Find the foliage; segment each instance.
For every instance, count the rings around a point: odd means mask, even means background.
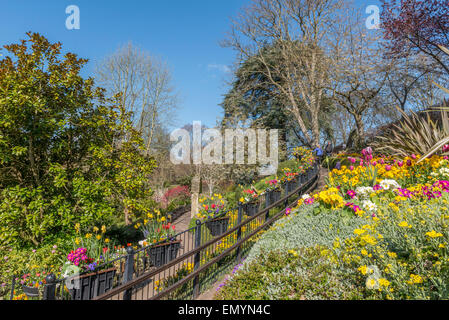
[[[380,152],[403,157],[412,154],[423,155],[428,153],[436,144],[449,135],[449,119],[446,111],[440,111],[441,124],[431,119],[429,114],[421,116],[413,112],[409,115],[399,109],[398,110],[402,115],[402,120],[397,124],[393,124],[392,130],[388,130],[384,135],[377,137],[376,141],[373,143],[373,147]]]
[[[262,254],[245,268],[236,272],[231,281],[224,283],[222,287],[217,293],[215,298],[221,300],[285,300],[356,299],[361,297],[360,291],[356,288],[340,274],[336,273],[330,261],[322,257],[320,247],[304,249],[284,251],[273,250],[266,254]]]
[[[361,176],[367,168],[363,164],[351,170],[344,167],[339,170],[333,169],[330,180],[333,184],[311,196],[305,195],[298,203],[298,211],[277,222],[274,229],[265,233],[251,251],[243,267],[221,287],[217,297],[223,299],[238,297],[250,299],[313,299],[320,298],[333,299],[445,299],[449,297],[448,282],[449,254],[447,246],[449,238],[448,227],[449,175],[448,160],[435,156],[418,163],[419,156],[413,156],[398,160],[381,157],[368,159],[365,152],[363,161],[371,161],[371,166],[378,166],[378,175],[375,186],[371,186]],[[336,289],[330,295],[328,287],[322,287],[320,281],[307,281],[322,278]],[[352,189],[347,189],[349,181]],[[295,282],[299,276],[301,283]]]
[[[64,274],[69,267],[77,273],[88,271],[93,271],[98,269],[98,267],[108,261],[110,261],[113,253],[111,240],[105,236],[107,229],[104,225],[100,228],[96,227],[92,227],[92,232],[87,233],[83,236],[78,223],[75,227],[77,235],[78,236],[74,239],[73,248],[67,256],[67,260],[62,271]]]
[[[210,197],[204,197],[199,199],[200,207],[200,211],[197,215],[198,218],[202,220],[207,220],[224,213],[228,211],[227,205],[223,198],[222,194],[214,194]]]
[[[166,217],[162,215],[159,210],[155,209],[153,213],[148,213],[146,219],[144,219],[143,223],[138,223],[135,225],[135,229],[140,228],[142,232],[145,239],[141,244],[145,246],[149,244],[157,243],[172,238],[175,233],[175,226],[168,222]]]
[[[80,76],[81,68],[87,63],[87,59],[81,59],[71,52],[61,57],[61,43],[52,44],[38,33],[27,33],[28,39],[16,44],[5,46],[7,54],[0,62],[0,160],[0,243],[17,246],[33,244],[38,245],[58,234],[73,233],[75,223],[80,223],[82,228],[97,224],[109,223],[119,207],[123,210],[127,224],[131,214],[143,209],[139,202],[152,192],[146,184],[147,178],[155,165],[154,161],[142,155],[143,141],[132,127],[130,121],[131,115],[105,98],[103,89],[95,87],[92,78],[84,79]]]
[[[412,0],[405,0],[401,1],[393,0],[382,0],[383,9],[381,18],[383,22],[382,25],[384,36],[389,42],[388,50],[391,54],[401,56],[413,53],[423,53],[434,59],[438,63],[449,73],[449,69],[447,63],[441,55],[442,51],[441,46],[449,46],[448,36],[449,30],[449,9],[446,0],[428,0],[424,1]]]

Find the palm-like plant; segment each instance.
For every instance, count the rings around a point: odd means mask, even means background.
[[[393,129],[386,134],[377,138],[373,145],[378,152],[405,157],[412,154],[417,154],[422,155],[427,153],[435,146],[449,136],[449,122],[448,115],[446,110],[440,110],[441,114],[441,125],[431,119],[429,113],[423,117],[413,112],[409,116],[399,108],[397,108],[402,115],[402,119],[397,125],[393,124]]]

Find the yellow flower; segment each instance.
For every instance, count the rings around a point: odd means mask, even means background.
[[[298,254],[295,250],[288,250],[288,253],[292,254],[295,258],[296,256],[297,258]]]
[[[402,222],[398,224],[398,226],[406,228],[408,227],[411,228],[411,227],[406,221],[402,221]]]
[[[359,271],[364,275],[366,275],[367,271],[367,266],[365,265],[362,266],[357,269]]]
[[[104,224],[101,228],[102,233],[106,233],[106,228]]]
[[[94,227],[93,229],[93,233],[94,231],[95,233],[99,231],[98,227]]]
[[[101,238],[101,235],[97,235],[96,238],[98,240],[102,239]]]
[[[427,232],[426,235],[431,238],[434,238],[440,237],[444,236],[440,233],[438,233],[433,230],[431,232]]]
[[[110,239],[106,238],[105,241],[105,243],[109,243],[110,241]]]
[[[387,287],[390,285],[390,282],[387,280],[383,278],[380,278],[378,281],[380,286]]]
[[[423,282],[423,280],[421,276],[412,274],[411,273],[410,278],[407,282],[409,284],[418,284]]]

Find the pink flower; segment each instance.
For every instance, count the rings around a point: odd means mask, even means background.
[[[390,171],[392,169],[391,165],[386,165],[385,168],[386,171]]]
[[[412,153],[411,158],[415,160],[417,158],[415,154],[413,154]]]
[[[354,170],[354,166],[351,165],[349,169],[352,171]]]
[[[399,162],[397,163],[399,167],[401,167],[405,164],[401,161],[397,161]]]
[[[356,197],[356,192],[353,190],[349,190],[348,192],[347,190],[347,195],[352,199]]]
[[[380,164],[383,164],[381,165],[385,164],[385,162],[383,158],[379,160]]]
[[[291,212],[291,208],[287,208],[285,214],[287,217]]]

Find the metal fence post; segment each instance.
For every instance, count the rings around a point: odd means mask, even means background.
[[[289,184],[290,184],[288,180],[286,183],[285,190],[286,190],[285,194],[286,198],[284,204],[285,207],[287,208],[289,204]]]
[[[201,227],[202,225],[199,219],[196,221],[195,236],[195,248],[197,248],[202,245],[201,244]],[[200,286],[199,279],[199,275],[198,275],[194,278],[193,283],[193,297],[194,299],[198,297],[200,291],[199,284]],[[201,252],[197,252],[194,257],[194,271],[198,269],[200,267],[201,259]]]
[[[44,286],[43,300],[56,300],[56,276],[52,273],[51,273],[44,279],[46,280],[46,284]]]
[[[14,296],[14,292],[16,280],[15,281],[16,277],[14,274],[12,277],[11,289],[10,296],[10,300],[13,300]]]
[[[267,190],[265,193],[265,208],[268,208],[270,204],[270,194]],[[270,210],[267,210],[266,213],[265,217],[265,221],[267,221],[269,218]]]
[[[126,252],[127,250],[127,255],[125,265],[125,267],[123,279],[123,284],[128,282],[132,280],[134,271],[134,251],[132,247],[127,247]],[[123,300],[131,300],[132,290],[132,288],[128,289],[124,292]]]
[[[243,208],[241,204],[239,204],[238,210],[238,214],[237,225],[240,225],[241,221],[242,223],[243,212]],[[237,261],[240,261],[241,255],[241,246],[238,246],[236,250],[236,253]],[[237,231],[237,242],[241,239],[241,235],[242,231],[240,226],[239,229]]]

